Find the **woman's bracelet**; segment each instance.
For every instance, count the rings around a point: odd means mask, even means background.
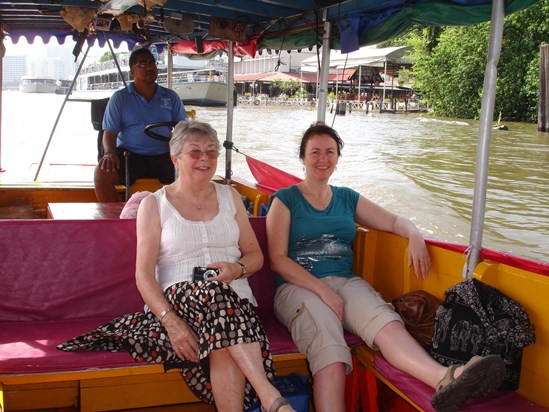
[[[173,309],[172,307],[168,307],[168,308],[163,310],[159,316],[158,318],[160,323],[162,323],[163,318]]]
[[[247,274],[247,266],[241,262],[239,261],[235,262],[241,266],[241,274],[236,278],[239,279],[243,277]]]

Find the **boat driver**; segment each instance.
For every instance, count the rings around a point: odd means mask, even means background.
[[[115,92],[109,100],[103,119],[102,127],[104,131],[102,139],[103,155],[95,168],[94,179],[96,197],[99,202],[119,202],[120,198],[115,186],[125,181],[124,151],[130,151],[129,164],[130,184],[140,178],[155,178],[166,184],[173,182],[175,178],[174,166],[170,158],[168,143],[148,137],[144,131],[146,125],[161,122],[179,122],[187,117],[182,101],[175,92],[156,83],[158,75],[157,62],[149,49],[137,49],[132,52],[129,59],[130,71],[134,81],[125,88]],[[159,128],[157,133],[167,136],[171,135],[169,129]]]

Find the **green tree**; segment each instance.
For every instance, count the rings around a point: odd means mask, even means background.
[[[404,34],[380,45],[382,47],[397,45],[411,45],[414,49],[408,57],[415,62],[411,75],[417,80],[415,84],[426,98],[437,115],[464,118],[479,118],[490,24],[486,22],[478,25],[459,27],[446,27],[437,29],[416,27]],[[537,95],[539,80],[539,50],[541,45],[549,42],[549,0],[543,0],[526,9],[505,17],[501,56],[498,66],[495,113],[504,119],[522,121],[535,122],[537,115]]]
[[[112,54],[110,51],[106,51],[100,58],[99,61],[101,62],[105,62],[113,59]]]
[[[270,90],[272,94],[272,96],[279,96],[282,92],[282,85],[283,81],[279,79],[271,82],[270,83]]]
[[[291,97],[297,91],[301,89],[301,84],[299,80],[292,79],[288,80],[282,80],[278,79],[271,82],[270,87],[274,95],[278,95],[282,93],[286,94]]]
[[[549,43],[549,0],[544,0],[524,10],[506,17],[504,29],[504,36],[500,61],[498,68],[498,78],[496,108],[496,113],[502,112],[502,118],[522,121],[537,122],[537,112],[539,76],[539,59],[540,45]]]
[[[417,61],[413,68],[414,75],[417,80],[416,85],[427,98],[436,114],[450,117],[477,118],[480,111],[479,105],[482,93],[488,34],[488,25],[484,23],[475,26],[459,27],[448,27],[441,33],[437,46],[433,48],[432,52]]]

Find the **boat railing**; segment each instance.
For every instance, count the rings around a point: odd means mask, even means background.
[[[116,90],[124,86],[124,83],[121,81],[116,81],[114,82],[109,82],[99,83],[89,84],[87,90]]]
[[[206,73],[190,72],[183,72],[181,73],[172,73],[172,79],[173,83],[181,84],[182,83],[190,83],[209,82],[213,82],[226,83],[226,78],[222,75],[211,75]],[[160,84],[167,84],[167,77],[159,75],[157,82]]]
[[[346,111],[350,112],[355,110],[378,111],[407,112],[425,112],[429,110],[429,106],[420,102],[419,100],[414,100],[389,102],[381,102],[381,100],[363,101],[365,100],[340,100],[327,100],[327,107],[335,107],[341,105],[345,107]],[[262,105],[291,106],[305,106],[316,107],[318,101],[314,98],[296,98],[280,97],[250,96],[240,95],[238,98],[238,105],[253,105],[257,106]]]

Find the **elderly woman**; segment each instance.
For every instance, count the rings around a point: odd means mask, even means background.
[[[216,131],[208,124],[192,120],[178,123],[173,132],[169,150],[177,173],[175,182],[144,198],[139,207],[137,218],[137,245],[136,276],[137,286],[146,304],[145,314],[125,315],[113,323],[125,325],[117,332],[112,324],[98,328],[114,333],[135,358],[153,362],[162,362],[179,367],[190,388],[203,400],[215,404],[218,411],[240,411],[254,403],[257,394],[264,409],[272,412],[293,410],[269,380],[274,372],[266,335],[252,307],[256,302],[246,279],[263,266],[263,256],[239,194],[232,187],[213,183],[211,179],[216,170],[220,147]]]

